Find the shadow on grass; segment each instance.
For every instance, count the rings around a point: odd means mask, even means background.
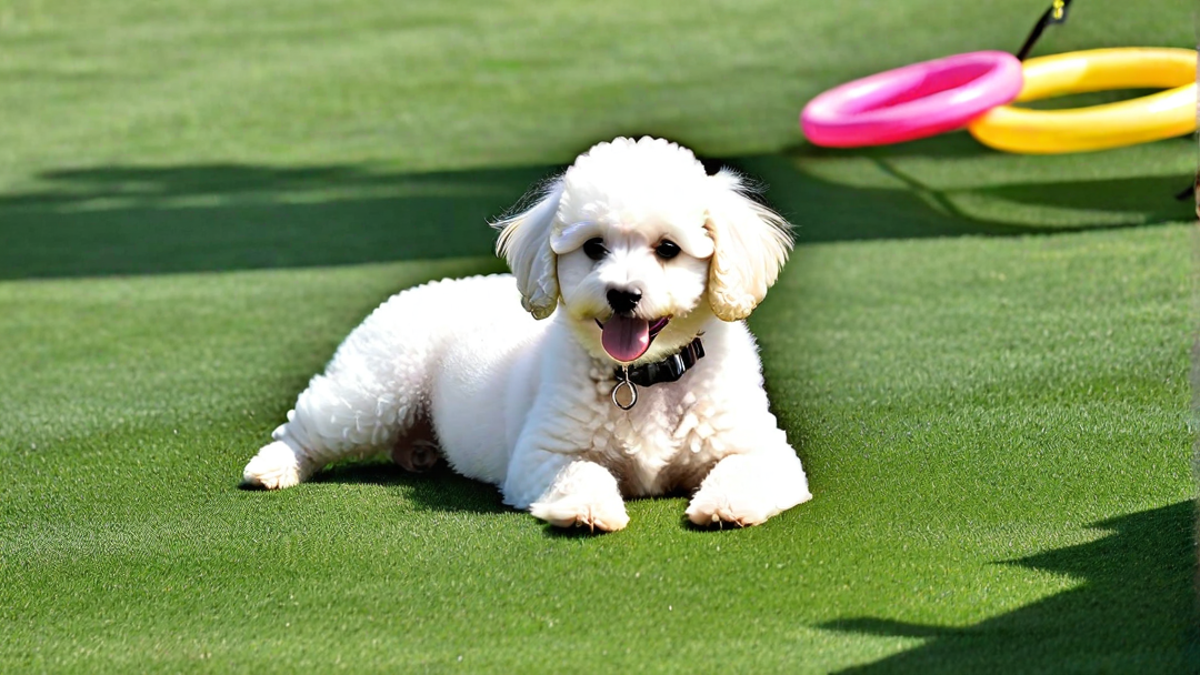
[[[39,176],[48,187],[39,191],[0,196],[0,278],[143,274],[336,265],[490,255],[494,236],[487,222],[510,208],[530,187],[546,176],[547,168],[416,174],[396,174],[355,166],[284,168],[237,165],[199,165],[176,167],[115,167],[55,172]]]
[[[421,473],[410,472],[388,461],[369,460],[340,463],[319,472],[309,480],[313,483],[334,483],[374,485],[397,490],[417,508],[430,511],[447,512],[465,512],[482,514],[518,513],[514,509],[504,504],[498,489],[491,485],[464,477],[456,473],[442,461],[429,471]],[[561,528],[544,523],[543,534],[550,539],[586,539],[604,535],[602,531],[591,531],[585,527]],[[680,526],[701,531],[713,531],[721,528],[700,528],[693,525],[684,517]],[[685,496],[685,492],[674,492],[654,499]]]
[[[570,540],[591,539],[609,534],[607,532],[599,530],[593,530],[583,527],[573,527],[569,528],[559,527],[546,523],[542,523],[542,534],[549,539],[558,540]]]
[[[768,201],[798,226],[797,241],[804,243],[974,235],[991,236],[1014,236],[1155,225],[1194,220],[1195,204],[1175,197],[1193,178],[1187,174],[1125,178],[1040,181],[971,188],[943,189],[928,184],[903,169],[905,159],[974,158],[992,154],[964,134],[952,134],[898,145],[842,151],[798,145],[780,154],[731,159],[728,163],[769,185]],[[843,174],[839,179],[819,176],[823,165]]]
[[[536,183],[562,168],[553,166],[414,174],[390,172],[376,167],[347,165],[288,168],[226,164],[162,167],[116,166],[51,172],[39,176],[42,188],[0,195],[0,279],[144,274],[336,265],[489,255],[495,236],[486,223],[512,207]],[[732,165],[770,185],[767,200],[797,224],[800,243],[872,239],[940,237],[966,234],[1004,236],[1191,220],[1191,205],[1171,199],[1188,176],[1001,186],[953,193],[936,191],[901,173],[891,162],[913,152],[925,157],[966,157],[989,152],[957,135],[841,156],[806,146],[780,154],[706,161],[707,166]],[[889,187],[856,187],[809,175],[802,159],[828,156],[870,161],[892,181]]]
[[[828,629],[872,635],[927,638],[927,644],[868,665],[841,671],[848,673],[1057,673],[1070,672],[1193,673],[1200,671],[1200,626],[1196,593],[1196,504],[1189,501],[1113,519],[1092,526],[1112,532],[1099,540],[1004,563],[1070,575],[1084,580],[1081,586],[967,628],[946,628],[863,617],[836,621],[821,626]]]
[[[419,508],[431,511],[451,512],[492,513],[508,513],[513,510],[503,504],[498,490],[492,486],[460,476],[443,463],[424,473],[412,473],[390,462],[368,461],[339,464],[320,472],[310,480],[315,483],[348,483],[377,485],[398,490],[405,498]]]

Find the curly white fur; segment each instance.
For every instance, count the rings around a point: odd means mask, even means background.
[[[753,525],[811,498],[802,465],[768,408],[756,343],[741,320],[761,301],[786,259],[792,241],[784,219],[751,199],[740,178],[725,170],[710,177],[689,150],[662,140],[619,138],[596,146],[540,191],[534,206],[500,223],[499,252],[506,257],[514,274],[435,282],[397,294],[374,311],[340,346],[324,374],[314,377],[286,421],[243,471],[246,483],[271,489],[293,486],[332,461],[390,450],[406,468],[427,467],[431,441],[458,473],[500,486],[505,502],[555,525],[619,531],[629,523],[623,499],[682,490],[694,492],[686,514],[693,523]],[[631,316],[640,321],[671,320],[633,365],[662,360],[701,335],[707,355],[678,381],[642,388],[637,406],[625,412],[610,401],[618,361],[606,352],[598,325],[614,317],[607,295],[612,288],[641,294]],[[601,260],[586,252],[585,243],[599,241],[605,249]],[[679,247],[670,259],[658,251],[664,240]]]

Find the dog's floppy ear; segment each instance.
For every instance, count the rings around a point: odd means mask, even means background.
[[[543,187],[537,201],[530,208],[493,224],[500,232],[496,248],[497,255],[505,258],[516,279],[522,298],[522,306],[538,320],[548,317],[557,306],[559,291],[556,267],[556,257],[550,246],[551,231],[558,209],[563,190],[562,179],[556,179]]]
[[[709,269],[709,301],[716,316],[725,321],[736,321],[746,318],[765,296],[768,289],[776,280],[792,246],[790,226],[784,218],[752,198],[752,191],[734,171],[723,169],[708,178],[711,185],[707,217],[705,226],[715,245]]]

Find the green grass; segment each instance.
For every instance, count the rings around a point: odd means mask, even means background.
[[[885,68],[974,48],[1016,49],[1045,2],[643,3],[443,3],[409,6],[360,2],[18,2],[0,7],[0,576],[0,672],[1003,672],[1195,672],[1199,670],[1190,368],[1195,316],[1193,205],[1172,199],[1192,178],[1196,151],[1188,138],[1087,155],[1020,157],[987,151],[962,133],[887,148],[836,152],[806,145],[795,126],[800,106],[823,88]],[[809,470],[816,499],[755,529],[703,533],[682,524],[683,497],[632,502],[630,529],[601,538],[559,533],[502,506],[494,489],[443,472],[413,477],[382,463],[339,466],[298,489],[271,494],[236,489],[241,469],[345,334],[388,294],[426,279],[499,270],[485,222],[589,143],[621,132],[666,134],[770,183],[769,200],[799,225],[800,247],[751,324],[759,336],[774,409]],[[1096,46],[1193,44],[1191,24],[1174,3],[1089,0],[1044,37],[1037,54]]]

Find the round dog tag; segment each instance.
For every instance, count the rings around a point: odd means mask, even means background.
[[[638,398],[638,394],[636,386],[626,378],[616,384],[612,390],[611,395],[611,399],[616,406],[627,411],[631,409],[637,402]]]

